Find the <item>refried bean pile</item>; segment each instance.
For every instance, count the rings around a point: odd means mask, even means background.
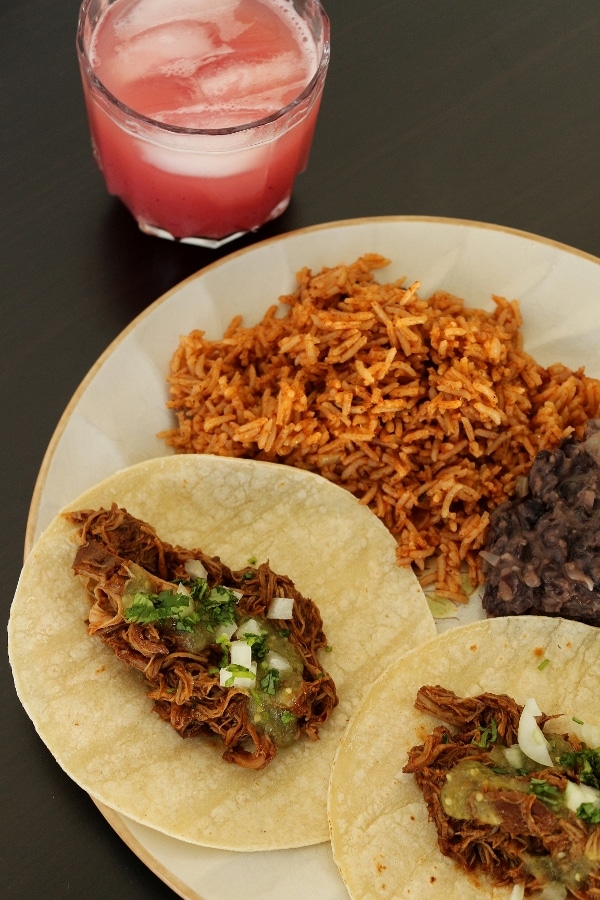
[[[535,614],[577,619],[596,626],[600,625],[600,420],[590,420],[586,426],[584,442],[568,437],[552,451],[540,451],[530,468],[526,489],[520,490],[518,497],[501,505],[492,513],[486,548],[483,555],[486,586],[482,601],[488,616]]]
[[[481,556],[492,510],[511,497],[539,451],[553,448],[571,434],[581,438],[586,421],[600,414],[600,382],[559,363],[543,369],[522,348],[519,302],[494,296],[493,312],[468,308],[460,298],[439,290],[427,299],[419,297],[419,283],[378,283],[373,272],[390,261],[369,253],[350,264],[326,268],[315,274],[306,268],[297,273],[297,289],[271,306],[257,326],[245,327],[240,316],[233,319],[221,340],[207,340],[199,329],[182,338],[171,362],[169,406],[176,414],[177,426],[161,436],[178,452],[215,454],[275,461],[313,471],[351,491],[381,519],[396,538],[398,564],[414,566],[423,586],[434,585],[438,596],[465,601],[465,573],[471,588],[483,582]]]

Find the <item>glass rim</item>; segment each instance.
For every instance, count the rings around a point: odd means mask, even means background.
[[[76,41],[79,60],[87,75],[91,78],[92,84],[107,100],[123,114],[143,124],[167,133],[187,135],[205,135],[222,136],[252,130],[275,123],[297,107],[312,94],[324,78],[330,59],[330,20],[320,1],[314,0],[320,13],[323,27],[323,45],[319,64],[313,76],[299,95],[284,107],[265,117],[240,125],[217,128],[193,128],[165,123],[137,111],[119,100],[104,84],[95,73],[86,49],[84,39],[85,16],[89,7],[93,0],[83,0],[79,12]]]

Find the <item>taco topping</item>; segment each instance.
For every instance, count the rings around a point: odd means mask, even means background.
[[[488,693],[462,699],[441,686],[424,686],[418,691],[415,707],[440,719],[444,724],[437,726],[422,744],[412,748],[403,771],[414,774],[437,830],[439,849],[466,871],[486,872],[497,885],[523,885],[525,895],[539,890],[556,891],[551,895],[586,900],[600,897],[600,749],[587,747],[575,734],[543,734],[543,725],[552,717],[542,714],[532,698],[522,707],[508,696]],[[528,755],[532,748],[540,762]]]
[[[122,661],[145,675],[155,712],[183,737],[212,733],[218,735],[225,745],[223,759],[246,768],[261,769],[273,759],[278,750],[304,735],[317,741],[319,731],[338,702],[334,682],[319,663],[316,652],[327,645],[320,614],[313,601],[299,594],[290,578],[274,573],[267,562],[235,571],[198,549],[188,550],[160,540],[153,527],[113,504],[111,509],[83,510],[67,514],[68,519],[79,526],[78,546],[73,565],[74,572],[82,578],[91,600],[87,631],[101,639]]]

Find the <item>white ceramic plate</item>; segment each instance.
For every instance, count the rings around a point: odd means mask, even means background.
[[[386,217],[324,224],[269,240],[226,257],[186,280],[151,305],[112,343],[84,379],[61,418],[47,450],[33,496],[26,536],[26,554],[39,534],[65,504],[105,476],[144,459],[172,452],[155,435],[173,424],[166,408],[168,364],[181,335],[199,327],[211,338],[219,338],[233,316],[241,313],[247,326],[256,323],[279,295],[293,291],[296,271],[305,266],[314,270],[350,261],[367,252],[381,253],[393,262],[377,274],[378,279],[421,280],[423,297],[441,287],[464,298],[470,306],[493,309],[492,293],[521,301],[525,347],[544,366],[559,361],[574,369],[584,365],[588,374],[600,377],[600,260],[571,248],[523,232],[475,222],[421,217]],[[224,900],[247,891],[247,883],[252,883],[254,900],[273,900],[280,897],[283,883],[287,900],[343,900],[347,895],[327,845],[271,853],[243,854],[201,848],[175,840],[100,807],[108,822],[142,861],[181,896],[195,900]]]

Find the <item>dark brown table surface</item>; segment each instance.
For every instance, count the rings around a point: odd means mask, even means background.
[[[292,205],[280,219],[228,249],[233,249],[307,225],[348,218],[390,214],[447,216],[489,222],[534,232],[600,256],[600,7],[596,0],[417,0],[329,0],[326,4],[332,22],[332,58],[309,168],[297,183]],[[2,615],[6,622],[20,568],[28,507],[42,456],[64,407],[90,366],[115,336],[151,302],[182,279],[225,253],[183,246],[142,235],[119,202],[107,196],[91,155],[74,48],[78,0],[9,0],[0,11],[1,78],[1,218],[0,357],[2,412],[1,513]],[[63,774],[37,736],[15,695],[7,655],[2,653],[0,896],[8,898],[164,898],[176,896],[117,837],[88,797]]]

